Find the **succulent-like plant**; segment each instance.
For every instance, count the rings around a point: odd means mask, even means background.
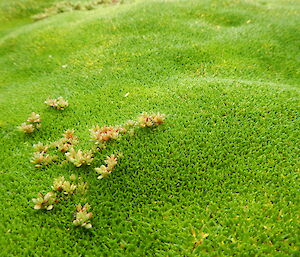
[[[92,213],[87,211],[90,209],[90,205],[87,203],[83,206],[80,204],[79,203],[76,207],[75,221],[74,219],[73,223],[75,226],[79,226],[84,228],[89,229],[92,227],[91,223],[89,223],[90,221],[91,216],[92,218]]]
[[[134,128],[138,126],[138,123],[137,122],[132,120],[128,120],[124,125],[125,128]]]
[[[77,178],[75,174],[73,174],[70,176],[70,180],[74,182],[77,181],[76,189],[76,193],[78,193],[82,195],[86,194],[88,189],[88,183],[81,180],[83,179],[79,176]]]
[[[51,142],[51,147],[53,147],[57,149],[59,151],[63,152],[67,152],[72,146],[72,145],[66,138],[62,138],[57,141],[52,143]]]
[[[123,135],[121,134],[129,134],[134,133],[135,129],[139,127],[155,127],[165,122],[165,115],[160,113],[152,114],[143,113],[138,117],[138,121],[129,121],[124,124],[124,126],[105,126],[101,128],[98,125],[92,129],[90,129],[92,138],[96,143],[92,148],[92,150],[86,151],[78,150],[77,152],[73,147],[78,142],[78,138],[74,134],[74,130],[68,130],[63,133],[63,138],[49,145],[44,145],[40,142],[34,145],[36,151],[31,162],[35,163],[38,168],[43,165],[47,165],[56,160],[57,156],[52,156],[47,152],[51,152],[51,147],[55,147],[57,151],[65,152],[66,159],[77,167],[84,165],[90,165],[93,160],[93,153],[105,148],[107,141],[117,139]],[[70,181],[66,180],[64,176],[59,177],[54,180],[52,187],[52,191],[44,195],[39,193],[37,198],[32,199],[35,205],[33,209],[43,209],[50,210],[54,208],[54,203],[58,202],[58,199],[67,199],[72,195],[76,193],[85,194],[88,188],[88,184],[82,181],[81,177],[77,177],[74,174],[70,176]],[[88,229],[92,227],[90,220],[92,213],[88,212],[90,207],[88,203],[83,206],[80,204],[76,206],[76,211],[75,218],[73,221],[74,226],[79,226]],[[94,170],[99,174],[98,179],[106,178],[112,173],[122,155],[118,153],[106,157],[105,164]],[[41,120],[38,114],[32,113],[26,122],[30,122],[30,124],[23,123],[23,130],[27,130],[32,132],[35,128],[38,128]],[[56,100],[63,100],[65,99],[49,99],[46,104],[62,110],[65,106],[58,105]]]
[[[18,130],[25,133],[31,133],[35,131],[35,129],[37,129],[41,128],[41,120],[40,115],[35,113],[36,112],[32,112],[30,116],[28,117],[27,122],[22,123],[21,125],[17,127]]]
[[[100,168],[95,168],[95,171],[100,175],[96,178],[100,179],[108,177],[111,173],[113,171],[109,171],[105,165],[101,165]]]
[[[124,128],[127,134],[131,136],[132,136],[135,134],[135,130],[138,126],[139,128],[139,123],[137,121],[129,120],[124,124]]]
[[[77,178],[75,174],[72,174],[70,177],[71,182],[72,181],[76,181]]]
[[[65,181],[65,180],[64,176],[60,176],[62,177],[55,178],[53,182],[52,190],[55,191],[61,192],[63,190],[63,186],[62,186]]]
[[[78,137],[74,135],[74,129],[71,130],[69,129],[62,134],[63,136],[62,138],[57,141],[52,143],[51,146],[57,148],[57,150],[62,152],[66,152],[76,144],[78,143]]]
[[[35,129],[34,128],[33,124],[28,124],[25,122],[23,123],[19,126],[16,128],[20,131],[26,133],[30,133],[34,132]]]
[[[69,106],[68,101],[67,101],[62,97],[61,96],[56,99],[48,99],[44,102],[45,104],[58,110],[65,110],[63,109]]]
[[[35,166],[37,167],[46,166],[53,162],[58,160],[58,156],[54,155],[46,154],[52,148],[57,148],[55,149],[64,153],[70,150],[74,145],[78,143],[78,139],[74,134],[74,130],[67,130],[62,134],[63,136],[64,137],[55,142],[51,143],[48,145],[44,145],[40,142],[32,146],[38,152],[35,152],[33,157],[30,162],[37,164]]]
[[[65,138],[69,140],[67,141],[71,141],[71,142],[79,140],[78,139],[78,137],[74,135],[75,131],[74,129],[69,129],[67,130],[61,135]]]
[[[165,115],[163,114],[158,113],[156,114],[149,114],[145,112],[141,114],[140,114],[138,118],[138,122],[140,127],[150,127],[157,126],[165,122]]]
[[[38,198],[33,198],[32,200],[34,204],[35,204],[34,209],[41,209],[52,210],[56,201],[56,196],[54,192],[48,192],[47,194],[43,195],[42,193],[38,193]]]
[[[56,155],[52,156],[48,155],[50,154],[45,154],[45,152],[35,152],[31,160],[31,163],[35,163],[36,165],[34,166],[39,167],[46,166],[53,162],[57,160],[57,156]]]
[[[116,165],[117,163],[117,158],[113,153],[111,156],[107,156],[107,158],[104,162],[106,163],[107,169],[112,171]]]
[[[78,150],[77,152],[73,149],[75,148],[71,148],[69,152],[65,153],[67,160],[72,163],[77,167],[79,167],[83,165],[89,165],[92,163],[93,159],[92,151],[84,151]]]
[[[38,143],[33,145],[33,147],[37,152],[41,153],[45,153],[47,152],[49,147],[48,145],[44,145],[40,142]]]
[[[98,179],[106,178],[107,177],[111,174],[115,167],[117,163],[117,158],[113,153],[111,156],[107,156],[107,159],[105,161],[106,165],[101,165],[100,168],[95,168],[95,171],[99,174]]]
[[[65,181],[62,186],[62,187],[64,194],[69,195],[74,193],[77,187],[76,185],[72,184],[68,181]]]
[[[94,128],[90,129],[91,135],[91,139],[97,144],[101,144],[106,142],[112,139],[118,139],[121,135],[122,134],[126,133],[126,131],[124,128],[117,126],[118,127],[108,126],[104,126],[100,128],[97,124]]]
[[[35,204],[34,209],[42,209],[51,210],[53,207],[54,203],[58,202],[59,198],[57,197],[62,197],[66,195],[72,195],[76,193],[80,194],[82,195],[86,193],[88,188],[88,183],[82,181],[81,177],[76,177],[76,175],[72,174],[69,179],[73,182],[78,181],[78,183],[77,184],[67,181],[64,176],[59,177],[54,179],[52,187],[52,191],[51,191],[46,194],[39,193],[37,198],[32,199],[33,203]]]
[[[36,112],[32,112],[30,116],[28,117],[27,122],[31,123],[32,124],[37,124],[41,122],[41,120],[40,115],[35,113]]]
[[[54,180],[53,185],[52,187],[53,191],[63,192],[66,195],[70,195],[74,193],[77,187],[75,184],[71,184],[69,181],[65,180],[64,176],[60,177],[59,177]]]

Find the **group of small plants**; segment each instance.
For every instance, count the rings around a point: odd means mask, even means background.
[[[38,197],[32,199],[34,204],[34,209],[40,210],[43,209],[48,211],[53,209],[55,205],[63,200],[70,199],[74,194],[78,194],[82,195],[86,194],[88,187],[87,182],[82,181],[81,177],[77,177],[73,173],[70,177],[71,182],[65,179],[64,176],[56,178],[53,183],[52,190],[46,194],[38,193]],[[83,227],[87,229],[91,228],[93,226],[88,222],[92,215],[92,213],[88,211],[90,207],[87,202],[83,207],[80,203],[76,207],[76,211],[75,218],[73,221],[73,225]]]
[[[35,21],[41,20],[49,17],[55,15],[62,13],[74,11],[87,10],[92,10],[97,8],[101,5],[105,4],[114,3],[118,2],[118,0],[97,0],[85,3],[77,2],[77,3],[65,1],[63,2],[56,3],[50,7],[43,10],[45,11],[42,12],[31,17]]]
[[[97,153],[101,152],[111,141],[120,140],[126,133],[130,136],[134,135],[136,130],[147,127],[150,128],[156,127],[165,122],[165,115],[160,113],[154,114],[143,113],[139,115],[137,120],[128,120],[125,124],[117,126],[105,126],[101,127],[97,125],[90,129],[90,139],[93,143],[89,150],[76,149],[76,145],[79,143],[79,139],[75,134],[75,129],[69,129],[64,132],[59,140],[45,144],[39,142],[33,145],[34,151],[31,161],[37,168],[46,167],[53,164],[62,165],[67,163],[71,163],[76,167],[90,166],[94,160]],[[44,194],[38,192],[38,197],[33,199],[34,204],[34,209],[50,211],[59,203],[64,199],[70,199],[75,194],[83,195],[87,193],[88,188],[88,184],[82,181],[82,177],[77,177],[74,174],[70,176],[70,181],[66,180],[63,176],[56,178],[53,183],[52,190]],[[74,226],[78,226],[88,229],[92,227],[90,220],[93,213],[89,212],[90,206],[87,202],[83,206],[79,203],[76,207],[76,213],[73,222]],[[106,157],[102,166],[94,168],[98,179],[107,178],[114,170],[119,158],[123,156],[119,152]],[[31,133],[42,127],[40,115],[33,112],[26,122],[17,127],[18,130],[26,134]],[[45,101],[45,105],[58,110],[64,110],[69,104],[62,96],[55,99],[49,99]]]

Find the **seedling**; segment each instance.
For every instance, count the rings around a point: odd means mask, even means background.
[[[78,150],[77,152],[73,149],[75,148],[71,148],[69,152],[65,153],[67,160],[72,163],[77,167],[79,167],[83,165],[91,165],[93,158],[92,151],[84,151]]]
[[[19,126],[16,128],[20,131],[26,133],[31,133],[34,131],[34,127],[33,124],[28,124],[25,122],[23,123]]]
[[[51,192],[48,192],[48,193],[44,195],[41,193],[38,194],[38,198],[33,198],[32,200],[34,203],[35,204],[34,209],[41,209],[52,210],[56,201],[56,197],[55,193]]]
[[[47,166],[53,162],[57,160],[58,156],[54,155],[55,156],[50,156],[49,154],[45,154],[45,152],[35,152],[33,158],[32,156],[31,163],[37,164],[34,166],[37,167]]]
[[[45,153],[47,152],[49,147],[48,145],[44,145],[40,142],[38,143],[33,145],[33,147],[37,152],[41,153]]]
[[[105,161],[106,165],[101,165],[101,167],[99,168],[95,168],[95,171],[101,176],[98,176],[98,179],[106,178],[107,177],[111,174],[115,167],[117,163],[117,158],[116,156],[112,154],[111,156],[107,156],[107,159]]]
[[[67,107],[68,107],[69,104],[68,103],[64,98],[60,96],[56,99],[47,99],[44,103],[48,106],[52,107],[58,110],[63,110]]]
[[[62,152],[66,152],[70,149],[76,144],[78,143],[78,136],[77,138],[74,134],[74,129],[71,130],[69,129],[63,133],[63,138],[62,138],[55,142],[51,143],[51,147],[53,147],[57,149],[57,150]]]
[[[65,180],[64,176],[60,177],[59,177],[54,180],[53,185],[52,187],[53,191],[64,192],[62,193],[66,195],[70,195],[74,193],[77,187],[75,184],[71,184],[69,181]]]
[[[35,113],[36,112],[32,112],[30,116],[28,117],[27,122],[22,123],[21,125],[17,127],[18,130],[25,133],[31,133],[35,131],[35,129],[37,129],[41,128],[41,120],[40,115]]]
[[[73,223],[75,226],[79,226],[84,228],[89,229],[92,227],[91,223],[88,223],[91,221],[89,221],[92,216],[92,215],[91,211],[89,214],[88,210],[90,209],[90,205],[87,203],[83,206],[80,204],[79,203],[76,207],[75,221],[74,219]]]
[[[140,115],[138,118],[138,122],[140,127],[150,127],[157,126],[165,122],[165,115],[160,113],[154,114],[149,115],[149,114],[145,112],[141,114]]]
[[[121,135],[122,134],[126,133],[126,130],[123,128],[122,127],[104,126],[100,128],[97,124],[93,129],[90,129],[91,134],[91,138],[94,142],[95,140],[95,144],[102,144],[108,141],[113,139],[114,140],[118,139]]]
[[[51,156],[47,153],[53,148],[64,153],[65,153],[66,159],[77,167],[80,167],[84,165],[91,165],[93,158],[93,152],[99,151],[99,149],[104,149],[107,141],[119,139],[123,134],[130,133],[128,134],[134,133],[134,130],[141,127],[154,127],[164,123],[165,115],[161,114],[151,114],[143,113],[139,116],[138,121],[128,121],[122,126],[104,126],[100,128],[98,125],[91,129],[90,130],[92,139],[95,143],[90,151],[75,150],[74,145],[78,143],[78,139],[74,134],[74,130],[68,130],[63,133],[61,139],[48,145],[44,145],[40,142],[34,145],[35,152],[31,162],[36,164],[35,166],[39,167],[43,165],[47,165],[55,161],[58,156]],[[88,184],[82,181],[81,178],[73,174],[70,177],[71,182],[67,180],[62,176],[55,179],[52,186],[52,191],[44,195],[39,193],[37,198],[32,199],[35,204],[34,209],[43,209],[50,210],[54,208],[54,203],[63,198],[78,193],[83,195],[87,192]],[[92,213],[88,211],[90,207],[88,203],[83,206],[80,204],[76,206],[75,220],[73,222],[74,226],[82,227],[88,229],[92,227],[90,220]],[[105,164],[94,170],[100,175],[96,178],[100,179],[108,177],[113,171],[118,162],[117,158],[121,157],[121,154],[115,155],[113,154],[106,157]],[[33,113],[27,120],[31,124],[23,124],[26,125],[32,125],[26,129],[30,130],[30,128],[40,123],[40,118],[38,114]],[[50,99],[45,102],[47,104],[58,109],[63,109],[62,105],[58,104],[57,99]]]

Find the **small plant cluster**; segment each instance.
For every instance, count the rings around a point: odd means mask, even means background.
[[[52,150],[56,150],[56,152],[60,152],[64,153],[74,148],[72,147],[78,143],[78,139],[74,134],[74,130],[67,130],[62,134],[63,136],[61,139],[48,145],[43,145],[40,141],[39,143],[34,145],[33,147],[35,151],[31,160],[31,162],[35,164],[36,167],[48,166],[50,164],[59,160],[59,157],[57,153],[53,154],[48,153]]]
[[[52,191],[45,194],[39,193],[37,198],[33,198],[32,200],[34,204],[34,209],[41,210],[45,210],[49,211],[53,209],[55,205],[68,196],[70,197],[76,193],[82,195],[86,194],[88,188],[88,184],[82,181],[81,177],[77,177],[73,173],[70,177],[71,182],[65,179],[64,176],[54,179],[52,187]],[[92,214],[87,212],[90,207],[87,202],[83,207],[80,204],[76,206],[77,211],[75,219],[73,222],[74,225],[83,227],[87,229],[91,228],[93,226],[89,222],[90,217],[91,219]]]
[[[73,223],[76,227],[77,226],[83,227],[87,229],[89,229],[93,226],[89,223],[90,221],[88,220],[92,217],[92,213],[87,211],[90,209],[90,205],[87,203],[83,206],[80,204],[79,203],[76,207],[75,221],[74,219]]]
[[[115,3],[118,1],[116,0],[95,0],[97,1],[92,1],[87,3],[83,3],[77,2],[78,3],[63,1],[65,2],[60,2],[55,4],[49,8],[46,8],[43,13],[35,14],[37,15],[32,16],[33,20],[36,21],[44,19],[48,17],[62,13],[74,11],[85,10],[92,10],[98,8],[101,4]]]
[[[48,166],[50,164],[57,161],[58,157],[59,156],[55,155],[51,156],[52,155],[45,153],[47,152],[34,152],[32,159],[31,158],[31,163],[34,163],[36,168],[37,167]]]
[[[121,135],[122,134],[126,133],[126,131],[124,128],[117,126],[118,127],[108,126],[104,126],[100,128],[97,124],[94,128],[90,129],[91,135],[91,139],[97,144],[102,144],[112,139],[118,139]]]
[[[79,193],[82,195],[86,193],[88,188],[88,187],[87,183],[82,181],[81,177],[76,178],[76,174],[75,176],[74,174],[70,176],[71,183],[70,181],[66,180],[65,180],[64,176],[56,178],[53,183],[52,190],[55,192],[61,193],[64,195],[71,195],[75,193]],[[75,182],[77,181],[77,184],[71,182],[74,182]]]
[[[63,137],[57,141],[46,145],[39,143],[34,145],[35,152],[31,162],[35,164],[36,167],[46,166],[54,162],[58,162],[59,158],[59,154],[67,159],[63,162],[68,161],[78,167],[91,165],[94,158],[94,153],[105,148],[108,142],[119,139],[126,134],[133,134],[135,129],[156,127],[165,122],[165,115],[159,113],[155,114],[142,113],[138,116],[137,121],[128,120],[123,126],[107,126],[99,127],[98,125],[91,129],[90,128],[91,140],[95,143],[91,148],[91,150],[81,151],[83,150],[75,150],[74,147],[78,142],[78,137],[74,135],[74,130],[67,130],[62,135]],[[67,180],[62,176],[55,179],[52,186],[52,191],[45,194],[39,193],[37,198],[31,200],[35,203],[34,209],[52,210],[57,203],[63,198],[70,197],[76,193],[85,194],[87,190],[87,184],[78,179],[78,184],[75,183],[76,178],[73,174],[70,178],[71,182]],[[84,205],[79,204],[75,207],[77,211],[73,223],[74,225],[88,229],[92,227],[89,221],[92,215],[89,211],[90,207],[88,203]],[[98,175],[98,179],[107,178],[114,170],[122,154],[112,154],[106,157],[105,164],[99,167],[94,169]],[[57,153],[54,155],[49,153],[51,150]],[[34,122],[34,119],[29,119]]]
[[[100,179],[108,177],[112,172],[117,164],[117,155],[116,157],[113,153],[111,156],[107,156],[105,161],[104,161],[106,165],[101,165],[101,167],[99,168],[95,168],[95,171],[101,176],[98,176],[98,179]]]
[[[41,120],[40,115],[35,113],[36,112],[32,112],[30,116],[28,117],[27,122],[22,123],[21,125],[17,127],[18,130],[25,133],[31,133],[35,131],[35,129],[37,129],[41,128]]]
[[[44,102],[47,106],[52,107],[58,110],[63,110],[67,107],[69,106],[68,101],[67,101],[62,97],[61,96],[56,99],[48,99]]]
[[[165,119],[165,115],[160,113],[154,114],[143,113],[139,116],[138,121],[138,123],[140,127],[152,127],[157,126],[163,123],[164,123]]]
[[[44,195],[42,193],[38,193],[38,198],[33,198],[32,200],[35,205],[34,204],[34,209],[41,209],[52,210],[54,206],[55,205],[53,204],[57,202],[56,195],[54,192],[49,192]]]
[[[59,140],[55,142],[54,142],[50,145],[55,148],[59,151],[64,153],[71,149],[77,144],[78,144],[78,137],[73,134],[75,133],[74,129],[71,130],[69,129],[62,134],[63,137]]]
[[[34,145],[35,152],[31,161],[37,167],[47,166],[52,163],[59,162],[64,156],[67,161],[78,167],[91,165],[94,159],[94,153],[106,147],[106,144],[110,141],[119,139],[122,135],[129,134],[133,134],[135,129],[142,127],[155,127],[165,122],[165,115],[159,114],[151,114],[143,113],[138,117],[137,121],[128,121],[122,126],[104,126],[100,128],[97,124],[93,129],[90,129],[91,136],[91,140],[95,142],[95,146],[90,150],[75,150],[74,147],[79,142],[78,137],[74,135],[74,129],[65,131],[62,135],[63,137],[57,141],[49,144],[50,145],[44,145],[41,143]],[[108,176],[112,171],[112,169],[104,169],[104,165],[96,170],[99,175],[98,179],[103,178]],[[59,158],[59,152],[64,153]]]
[[[31,133],[35,131],[36,129],[40,129],[41,127],[41,120],[40,115],[35,113],[36,112],[32,112],[30,116],[28,117],[27,122],[22,123],[21,125],[17,127],[18,130],[25,133]],[[68,106],[68,102],[62,97],[58,97],[57,99],[47,99],[44,103],[47,105],[59,110],[63,110]]]
[[[123,126],[104,126],[100,128],[97,124],[94,128],[90,129],[91,139],[93,141],[97,144],[102,145],[111,140],[115,140],[120,138],[123,135],[128,133],[129,134],[133,134],[135,129],[139,127],[154,127],[159,125],[165,122],[165,115],[160,113],[154,114],[149,114],[145,112],[141,114],[138,117],[137,121],[128,120]]]
[[[65,157],[67,162],[68,161],[78,167],[85,165],[91,165],[93,158],[93,150],[85,151],[80,150],[76,151],[73,147],[79,142],[78,137],[74,135],[74,130],[69,129],[62,134],[63,137],[57,141],[49,144],[50,145],[44,145],[40,142],[32,146],[35,150],[31,162],[35,164],[36,167],[41,167],[50,165],[52,163],[59,162]],[[63,155],[58,156],[60,151]]]
[[[78,150],[77,152],[72,148],[71,147],[70,151],[65,154],[68,161],[72,163],[77,167],[79,167],[83,165],[91,165],[91,164],[93,160],[93,153],[91,150],[87,151]]]

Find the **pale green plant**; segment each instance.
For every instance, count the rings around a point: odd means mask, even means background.
[[[111,156],[107,156],[105,161],[104,161],[106,165],[101,165],[100,168],[95,168],[95,171],[100,175],[96,178],[100,179],[108,177],[111,174],[115,167],[117,163],[117,155],[116,157],[113,153]]]
[[[77,152],[73,149],[75,148],[71,148],[69,152],[65,153],[67,160],[72,163],[77,167],[79,167],[83,165],[91,165],[91,164],[93,160],[93,156],[92,151],[84,151],[78,150]]]
[[[145,112],[141,114],[140,114],[138,118],[138,123],[140,127],[150,127],[157,126],[165,122],[165,115],[163,114],[158,113],[156,114],[149,114]]]
[[[76,177],[76,175],[72,174],[69,179],[73,182],[77,181],[79,183],[72,183],[66,180],[64,176],[58,177],[54,179],[52,187],[51,186],[52,190],[46,194],[39,193],[37,198],[33,198],[32,200],[35,204],[34,209],[44,209],[49,210],[53,209],[54,205],[54,203],[57,203],[62,197],[66,197],[68,195],[70,196],[76,193],[83,195],[87,192],[88,188],[88,184],[87,182],[83,182],[81,177]]]
[[[51,143],[51,147],[53,147],[57,149],[57,150],[62,152],[66,152],[71,148],[78,143],[78,137],[74,135],[74,129],[71,130],[69,129],[62,134],[63,136],[62,138],[55,142]]]
[[[53,192],[48,192],[47,194],[43,195],[42,193],[38,193],[38,198],[33,198],[32,200],[34,204],[35,204],[34,209],[41,209],[52,210],[56,201],[56,194]]]
[[[67,139],[66,138],[62,138],[57,141],[52,143],[51,142],[51,147],[53,147],[57,149],[58,151],[62,152],[66,152],[72,148],[74,146],[75,142],[71,142]]]
[[[63,190],[62,187],[62,186],[65,181],[65,180],[64,176],[60,176],[62,177],[55,178],[53,182],[52,190],[55,191],[61,192]]]
[[[78,139],[74,134],[74,130],[72,129],[73,130],[68,129],[62,134],[63,136],[61,139],[48,145],[44,145],[40,142],[32,146],[38,152],[35,152],[31,160],[31,162],[36,164],[36,167],[46,166],[53,162],[58,161],[60,160],[59,156],[54,154],[50,154],[47,152],[51,152],[51,148],[54,148],[59,151],[64,153],[70,150],[74,145],[78,143]]]
[[[34,128],[33,124],[28,124],[25,122],[23,123],[19,126],[16,128],[20,131],[26,133],[30,133],[34,132],[35,129]]]
[[[81,177],[78,177],[77,179],[76,175],[72,174],[70,177],[71,182],[67,180],[66,180],[64,176],[59,177],[54,179],[52,187],[52,190],[56,192],[61,192],[66,195],[70,195],[76,193],[82,194],[82,195],[86,193],[88,188],[88,183],[82,181]],[[77,184],[74,182],[78,181],[78,183]]]
[[[114,140],[118,139],[121,135],[126,133],[126,129],[119,126],[112,127],[114,126],[104,126],[100,128],[97,124],[94,128],[90,129],[91,135],[91,139],[97,144],[102,144],[108,141],[113,139]]]
[[[74,135],[75,131],[74,129],[69,129],[65,131],[62,135],[64,138],[68,139],[69,142],[73,142],[78,140],[78,137]]]
[[[134,128],[138,126],[138,125],[137,121],[129,120],[124,124],[125,129],[126,128]]]
[[[28,117],[27,122],[31,123],[32,124],[39,124],[41,121],[40,115],[35,113],[36,112],[32,112],[30,116]]]
[[[69,106],[68,101],[67,101],[62,97],[61,96],[56,99],[47,99],[44,103],[48,106],[52,107],[58,110],[63,110],[67,107]]]
[[[45,152],[35,152],[31,160],[31,163],[34,163],[36,167],[40,167],[49,165],[50,164],[58,159],[58,156],[54,155],[55,156],[48,155],[50,154],[45,154]]]
[[[41,120],[40,115],[35,113],[36,112],[32,112],[30,116],[28,117],[27,122],[22,123],[21,125],[17,127],[18,130],[25,133],[31,133],[35,131],[35,129],[37,129],[41,128]]]
[[[65,138],[62,138],[57,141],[52,143],[51,142],[51,147],[53,147],[57,149],[58,151],[63,152],[67,152],[72,146],[73,145],[69,144]]]
[[[65,180],[64,176],[60,177],[59,177],[54,180],[52,188],[54,192],[55,191],[62,192],[63,194],[68,195],[74,194],[76,189],[77,189],[77,185],[73,184],[72,185],[69,181]]]
[[[62,186],[63,192],[63,193],[67,195],[69,194],[73,194],[75,191],[77,187],[76,185],[72,184],[68,181],[65,181]]]
[[[72,181],[76,181],[77,178],[75,174],[72,174],[70,177],[71,182]]]
[[[127,134],[131,136],[133,136],[135,134],[135,130],[139,125],[137,121],[129,120],[124,124],[124,128]]]
[[[48,151],[49,147],[48,145],[44,145],[40,142],[38,143],[33,145],[33,147],[37,152],[42,153],[46,153]]]
[[[73,222],[74,226],[79,226],[88,229],[92,228],[92,224],[90,222],[90,218],[92,217],[92,213],[87,211],[90,209],[90,205],[87,203],[83,206],[80,204],[77,205],[76,208],[75,220]]]

